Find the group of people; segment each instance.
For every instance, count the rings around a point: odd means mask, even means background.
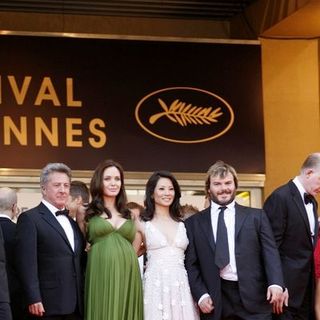
[[[94,171],[89,190],[83,182],[71,181],[71,170],[63,163],[50,163],[42,171],[40,178],[42,201],[38,206],[21,214],[10,232],[10,239],[0,227],[0,320],[12,320],[9,299],[10,292],[13,319],[90,320],[215,320],[320,319],[320,241],[317,242],[319,226],[315,196],[320,192],[320,153],[313,153],[306,158],[297,177],[274,191],[267,199],[262,209],[250,208],[236,203],[235,199],[238,186],[237,174],[234,168],[219,160],[208,169],[205,188],[209,201],[208,207],[184,220],[182,216],[180,202],[181,192],[178,182],[169,171],[155,171],[146,184],[144,207],[128,204],[124,182],[124,173],[120,164],[111,160],[102,161]],[[0,188],[0,223],[2,217],[16,211],[16,197],[14,191],[8,188]],[[142,280],[138,260],[139,255],[145,255],[146,264]],[[13,296],[11,290],[12,282],[21,284]],[[12,272],[16,280],[11,282],[9,276]],[[22,300],[27,309],[22,308]]]

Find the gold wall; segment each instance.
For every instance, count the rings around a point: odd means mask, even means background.
[[[273,189],[297,174],[302,163],[307,154],[320,150],[319,101],[319,77],[318,40],[268,40],[262,39],[263,98],[264,112],[265,140],[266,172],[265,195],[269,194]]]
[[[274,189],[299,173],[299,169],[306,156],[310,153],[320,151],[319,78],[319,60],[320,10],[320,0],[312,1],[278,24],[263,33],[261,38],[262,58],[263,94],[265,138],[266,172],[265,197]]]

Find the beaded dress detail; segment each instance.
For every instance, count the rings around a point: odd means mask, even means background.
[[[187,273],[184,264],[184,252],[188,245],[188,241],[185,227],[183,222],[179,222],[176,234],[172,243],[168,243],[166,237],[149,220],[145,225],[145,233],[147,252],[147,264],[144,276],[144,320],[195,320],[200,318],[193,300],[188,282]]]

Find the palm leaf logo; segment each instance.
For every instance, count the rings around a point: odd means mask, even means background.
[[[159,98],[158,101],[160,105],[164,111],[158,113],[153,115],[149,119],[149,123],[153,124],[159,119],[165,115],[169,120],[182,126],[193,125],[209,125],[212,123],[218,122],[217,118],[223,115],[220,107],[215,109],[214,111],[212,107],[199,107],[188,104],[177,99],[173,101],[169,108],[164,101]]]

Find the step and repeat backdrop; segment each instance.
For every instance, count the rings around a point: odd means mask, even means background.
[[[121,163],[126,171],[148,172],[160,169],[165,169],[175,172],[205,172],[212,163],[220,159],[232,164],[238,172],[255,174],[265,172],[261,73],[259,45],[232,43],[191,43],[160,41],[89,39],[58,37],[2,36],[0,40],[0,168],[39,169],[49,162],[64,162],[75,170],[93,170],[102,159],[111,158]]]

